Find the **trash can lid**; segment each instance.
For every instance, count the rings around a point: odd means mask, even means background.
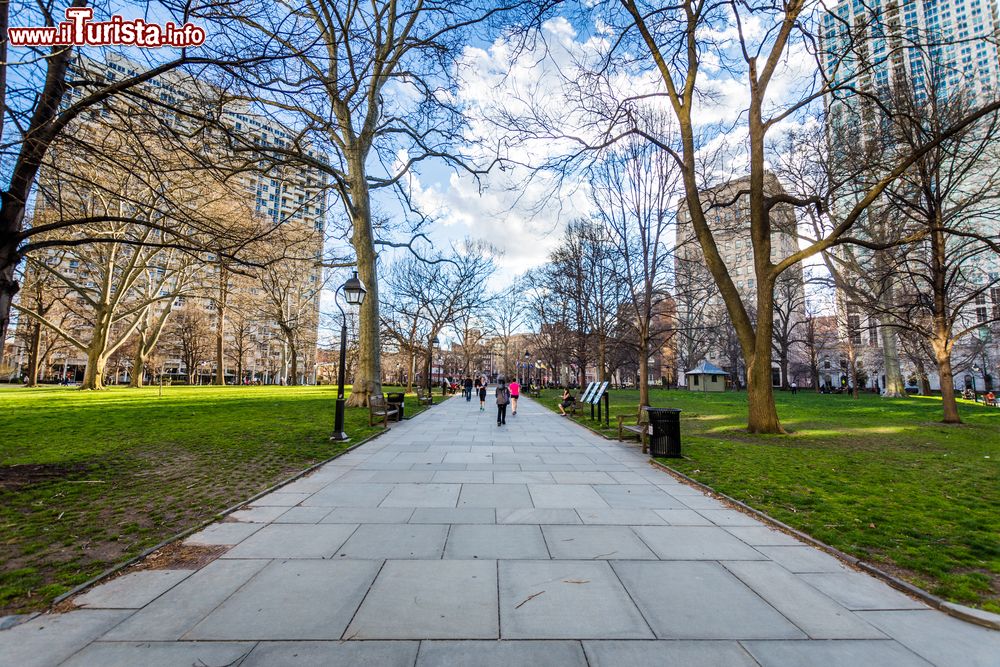
[[[667,408],[651,407],[646,408],[647,412],[668,413],[679,413],[683,410],[676,408]]]

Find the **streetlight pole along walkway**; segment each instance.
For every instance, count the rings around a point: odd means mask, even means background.
[[[346,314],[338,299],[339,292],[343,291],[348,304],[358,306],[363,303],[367,290],[355,271],[352,276],[335,292],[335,302],[342,316],[342,320],[338,377],[338,396],[336,402],[334,432],[330,439],[334,441],[346,441],[350,437],[344,432],[345,410],[346,401],[344,392],[345,382],[346,350],[347,340],[347,319]]]

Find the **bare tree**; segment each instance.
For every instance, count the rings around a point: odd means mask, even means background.
[[[487,243],[467,240],[448,257],[439,256],[440,263],[431,264],[414,257],[402,258],[390,268],[389,282],[393,309],[414,337],[411,353],[416,354],[416,340],[426,343],[422,349],[425,355],[425,381],[429,384],[433,362],[431,341],[436,338],[447,328],[454,328],[455,323],[466,313],[481,311],[490,299],[479,285],[479,281],[487,281],[496,269],[495,258],[499,252]],[[422,339],[416,338],[420,334],[424,334]]]
[[[522,136],[563,140],[574,148],[545,165],[547,172],[572,170],[574,161],[630,136],[639,136],[662,149],[675,161],[683,180],[683,197],[707,266],[719,290],[740,345],[748,376],[748,431],[755,433],[782,433],[771,386],[774,287],[781,273],[816,254],[852,239],[847,235],[865,212],[908,169],[947,137],[1000,110],[1000,100],[990,100],[953,119],[942,134],[905,147],[894,145],[872,155],[874,160],[846,172],[828,163],[827,178],[818,190],[788,192],[769,188],[766,165],[773,152],[773,140],[793,122],[812,122],[822,99],[854,100],[874,97],[868,83],[878,65],[869,56],[868,30],[883,17],[876,13],[845,20],[816,2],[755,3],[701,2],[669,6],[644,0],[606,0],[585,5],[589,18],[599,17],[604,33],[612,36],[597,57],[581,58],[565,69],[565,100],[576,108],[542,111],[536,103],[528,113],[506,121]],[[732,181],[734,173],[749,173],[745,186],[733,195],[733,202],[746,199],[755,294],[752,304],[744,303],[705,212],[719,203],[706,195],[714,183]],[[821,233],[787,254],[771,252],[776,207],[829,210],[831,201],[852,203]],[[739,93],[738,112],[718,116],[712,112],[723,89]],[[648,124],[649,108],[666,107],[675,129],[670,135]],[[622,95],[621,76],[635,72],[656,77],[656,87],[639,77],[630,80],[636,90]],[[911,38],[892,46],[900,52],[929,46]],[[876,104],[876,123],[892,114]],[[826,162],[829,150],[812,157],[818,162]],[[820,126],[826,126],[825,110],[817,115]],[[846,140],[843,135],[830,138],[835,146]],[[812,61],[812,75],[800,66]],[[835,133],[844,125],[831,124]]]
[[[185,370],[188,384],[195,384],[198,378],[200,366],[211,358],[212,342],[210,319],[202,306],[192,302],[187,302],[175,312],[168,325],[167,337],[170,351],[177,356]]]
[[[379,0],[375,2],[318,0],[302,6],[280,3],[233,2],[222,13],[232,31],[241,31],[240,44],[269,61],[269,66],[244,73],[246,96],[282,115],[295,114],[303,120],[303,129],[290,142],[297,146],[304,136],[315,137],[317,147],[332,154],[330,162],[316,156],[308,162],[328,175],[345,212],[341,236],[350,244],[352,257],[340,257],[330,261],[337,265],[354,264],[369,293],[360,309],[358,368],[350,404],[363,405],[370,394],[380,393],[379,285],[376,258],[379,247],[404,247],[417,254],[425,221],[409,197],[408,176],[417,165],[431,158],[476,173],[473,156],[459,152],[465,120],[453,95],[455,58],[462,53],[462,36],[475,26],[527,3],[520,0],[504,5],[444,0]],[[373,218],[372,193],[379,190],[395,191],[413,217],[407,224],[392,226]],[[278,146],[269,150],[299,160],[304,152]]]
[[[262,298],[262,311],[268,319],[276,324],[281,335],[285,372],[283,376],[288,385],[298,385],[304,378],[304,373],[299,370],[299,358],[309,359],[315,351],[315,334],[318,322],[319,295],[326,278],[319,262],[304,260],[286,260],[279,263],[269,262],[259,275]],[[313,247],[308,230],[287,229],[284,233],[281,252],[298,246]]]
[[[639,384],[639,405],[649,405],[649,359],[673,334],[672,317],[662,317],[670,289],[668,279],[672,258],[665,241],[675,222],[674,210],[678,172],[672,159],[650,143],[638,139],[620,143],[597,164],[590,182],[597,218],[606,231],[616,254],[612,275],[593,277],[600,281],[611,279],[630,288],[629,298],[624,301],[628,309],[627,323],[634,328],[637,348]]]
[[[805,317],[806,307],[806,298],[803,285],[802,268],[797,266],[790,269],[780,276],[775,284],[772,344],[773,351],[777,358],[781,374],[783,388],[788,390],[790,382],[790,368],[794,359],[793,355],[804,340],[806,321]]]
[[[202,118],[203,108],[151,93],[149,83],[172,72],[186,72],[189,77],[193,67],[203,75],[209,66],[247,62],[242,56],[221,51],[209,58],[203,50],[178,49],[167,59],[150,55],[146,65],[121,76],[106,79],[103,73],[79,66],[77,48],[64,46],[16,48],[16,56],[6,38],[6,29],[10,24],[10,1],[0,5],[0,27],[5,35],[0,41],[0,136],[4,136],[1,159],[7,167],[0,189],[0,341],[6,337],[13,300],[19,288],[15,270],[26,254],[38,249],[35,237],[42,235],[49,246],[58,242],[54,230],[66,230],[70,240],[77,237],[71,230],[85,228],[107,216],[67,216],[46,226],[25,225],[29,203],[42,171],[60,171],[60,160],[53,156],[53,149],[74,141],[80,123],[85,117],[99,118],[114,101],[128,100],[137,108],[156,109],[161,120],[175,117]],[[72,0],[68,2],[19,3],[17,19],[27,24],[51,26],[62,20],[66,7],[93,6],[97,16],[114,14],[116,3]],[[183,25],[190,16],[190,3],[165,1],[141,3],[149,10]],[[146,216],[138,216],[132,221],[152,225],[170,233],[170,225],[162,225]],[[104,54],[121,54],[127,50],[134,58],[141,49],[103,49]],[[192,247],[191,239],[179,238],[169,242]],[[99,145],[87,149],[99,156]],[[114,217],[130,217],[127,210]],[[196,123],[212,124],[210,117]],[[213,3],[200,6],[206,12]]]

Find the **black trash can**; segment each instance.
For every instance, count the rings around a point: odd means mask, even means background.
[[[386,395],[386,401],[389,406],[395,408],[399,411],[396,416],[396,420],[399,421],[404,418],[404,401],[405,403],[404,393],[400,392],[388,392]]]
[[[652,431],[650,438],[650,456],[655,457],[681,458],[680,418],[681,409],[672,408],[647,408]]]

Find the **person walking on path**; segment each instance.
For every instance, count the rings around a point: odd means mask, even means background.
[[[480,404],[480,411],[484,411],[485,407],[485,403],[487,391],[486,383],[477,380],[478,384],[478,393]]]
[[[797,383],[793,380],[790,384],[791,392],[793,395],[797,394],[798,386],[797,388]]]
[[[471,402],[473,387],[473,382],[472,378],[467,376],[464,380],[463,385],[463,389],[467,402]]]
[[[513,417],[517,414],[517,407],[520,390],[520,386],[515,377],[508,386]]]
[[[511,393],[504,379],[500,377],[499,385],[495,391],[496,400],[498,412],[497,415],[497,426],[505,425],[506,412],[507,406],[511,398]]]

